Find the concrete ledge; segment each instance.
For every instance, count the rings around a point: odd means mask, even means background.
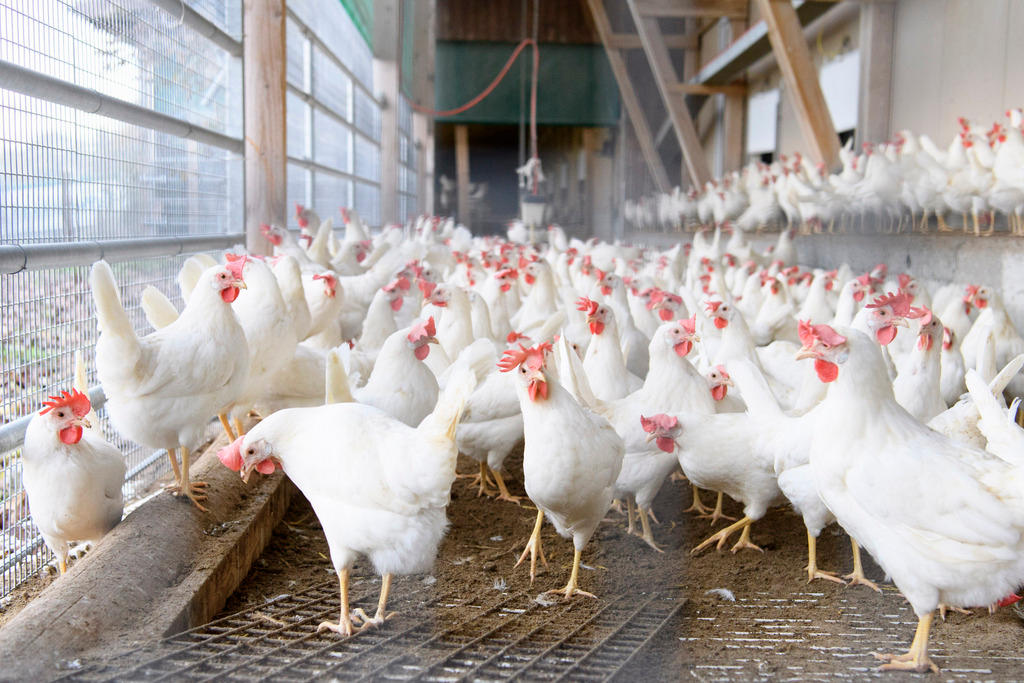
[[[126,650],[209,621],[221,609],[265,547],[288,506],[294,488],[281,472],[247,485],[219,462],[214,453],[225,443],[221,435],[192,466],[193,479],[209,482],[209,512],[203,513],[186,500],[162,493],[133,512],[63,577],[52,584],[0,631],[0,661],[5,662],[0,678],[7,680],[49,680],[67,672],[67,662],[81,658]]]

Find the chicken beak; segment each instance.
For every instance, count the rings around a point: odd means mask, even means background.
[[[646,443],[650,443],[656,440],[659,436],[655,431],[654,433],[650,433],[646,438]]]
[[[80,418],[76,418],[71,421],[71,425],[80,426],[86,428],[91,428],[92,426],[90,421],[84,417]]]
[[[896,317],[892,319],[891,324],[897,326],[905,327],[909,327],[908,321],[904,318]]]
[[[233,286],[238,288],[241,289],[247,289],[247,285],[244,281],[240,279],[236,279],[233,283]]]
[[[809,349],[802,349],[796,354],[795,359],[800,360],[811,358],[817,358],[817,354],[813,350]]]
[[[732,378],[727,378],[723,380],[722,384],[729,387],[735,387],[734,381],[730,379]]]
[[[437,338],[433,336],[426,339],[426,343],[439,344],[439,342]]]
[[[248,463],[244,463],[240,471],[240,475],[243,482],[247,484],[255,465]]]

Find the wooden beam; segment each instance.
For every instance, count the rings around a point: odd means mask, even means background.
[[[468,136],[468,127],[464,124],[456,124],[455,129],[456,160],[457,205],[458,221],[470,228],[469,203],[470,162]]]
[[[747,17],[747,0],[637,0],[637,8],[641,15],[652,17],[719,17],[724,16],[742,18]]]
[[[726,85],[708,85],[696,83],[684,82],[670,83],[668,87],[671,92],[683,95],[714,95],[718,94],[733,95],[745,95],[747,90],[746,85],[737,83]]]
[[[643,155],[655,184],[661,192],[667,192],[670,188],[666,171],[653,141],[650,128],[627,71],[625,62],[619,49],[610,46],[610,40],[613,34],[602,0],[587,0],[590,8],[596,27],[604,45],[608,59],[618,86],[621,98],[633,128]]]
[[[645,53],[660,93],[671,118],[676,135],[685,160],[691,183],[697,186],[702,186],[712,178],[684,97],[672,91],[672,85],[679,82],[662,37],[657,18],[642,15],[638,9],[638,0],[627,0],[644,47]]]
[[[663,36],[667,47],[673,49],[695,50],[699,44],[695,34],[682,33],[680,34],[668,34]],[[611,48],[620,49],[642,49],[642,43],[638,35],[625,33],[616,33],[611,35],[609,43]]]
[[[745,93],[726,94],[723,118],[723,136],[722,140],[723,148],[723,170],[727,172],[740,169],[743,165],[745,148],[744,141],[745,104],[746,100]],[[727,44],[736,40],[745,30],[747,26],[746,20],[736,19],[730,19],[730,37]]]
[[[260,225],[265,223],[283,226],[287,223],[286,188],[286,109],[285,0],[245,0],[243,16],[244,128],[245,144],[245,203],[246,245],[251,254],[270,254],[270,245],[262,235]]]
[[[416,104],[429,109],[434,109],[435,76],[436,72],[436,0],[420,0],[413,3],[415,33],[413,47],[413,98]],[[432,216],[435,212],[434,205],[435,181],[434,177],[435,155],[434,135],[435,127],[433,117],[413,111],[413,135],[417,157],[417,212]]]
[[[839,160],[839,139],[832,122],[800,22],[790,0],[756,0],[765,23],[772,49],[784,79],[787,96],[791,98],[803,136],[809,147],[809,154],[814,161],[825,164],[829,169],[835,169]]]
[[[892,67],[896,3],[889,0],[867,0],[861,3],[859,50],[860,62],[859,105],[856,135],[858,146],[863,142],[885,140],[890,134]]]

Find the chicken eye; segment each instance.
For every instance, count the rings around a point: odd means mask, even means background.
[[[255,454],[255,450],[254,448],[250,446],[247,450],[247,455],[251,455]]]
[[[520,370],[521,374],[526,374],[526,368],[522,366],[520,366]]]
[[[57,415],[57,417],[63,418],[64,416],[64,412],[58,412]]]
[[[220,273],[219,277],[222,279],[224,279],[226,278],[226,274],[224,273]]]

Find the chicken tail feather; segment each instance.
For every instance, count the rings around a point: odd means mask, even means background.
[[[89,391],[87,374],[82,349],[77,349],[74,355],[74,367],[73,388],[89,397]],[[93,429],[98,429],[98,419],[94,409],[91,406],[89,411],[84,418],[91,424]]]
[[[728,371],[738,387],[743,399],[751,413],[767,416],[775,416],[783,414],[779,404],[766,379],[759,369],[749,360],[742,359],[729,363]]]
[[[143,290],[141,298],[141,306],[147,320],[154,329],[161,329],[173,323],[179,316],[179,312],[163,292],[150,285]]]
[[[477,379],[471,367],[461,369],[450,377],[444,389],[440,394],[434,410],[421,423],[417,429],[422,432],[427,432],[434,435],[443,435],[449,440],[454,441],[457,426],[461,418],[465,405],[477,384]]]
[[[121,303],[113,273],[106,261],[100,260],[93,265],[90,276],[90,283],[95,304],[98,322],[101,333],[118,347],[117,356],[129,367],[133,366],[139,354],[139,340]]]
[[[340,354],[336,348],[328,352],[325,365],[326,379],[325,385],[326,389],[325,404],[354,402],[347,374]]]

